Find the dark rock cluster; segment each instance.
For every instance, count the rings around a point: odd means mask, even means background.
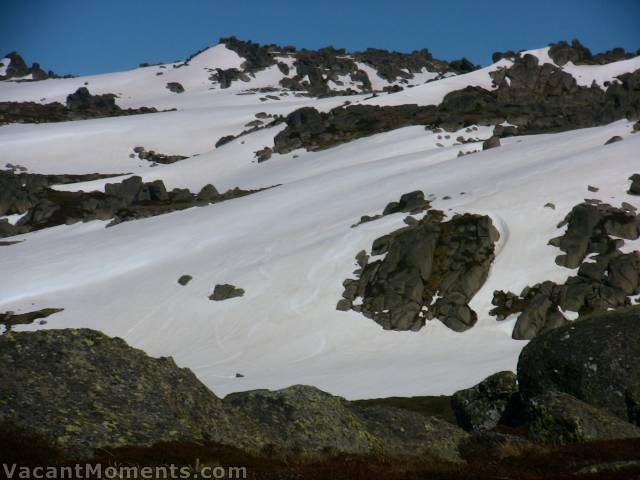
[[[183,86],[183,85],[178,82],[169,82],[166,84],[166,88],[170,91],[174,93],[183,93],[185,90]]]
[[[375,69],[379,76],[390,82],[396,82],[407,84],[419,73],[425,70],[442,74],[449,72],[458,73],[466,73],[478,68],[466,59],[448,62],[435,59],[426,49],[403,53],[371,48],[361,52],[350,53],[343,49],[329,46],[316,50],[303,49],[299,50],[289,46],[263,45],[231,37],[220,39],[221,43],[245,59],[240,69],[217,70],[210,79],[219,82],[222,88],[227,88],[236,80],[246,81],[255,73],[276,64],[283,74],[288,76],[290,72],[288,65],[279,61],[278,57],[293,57],[296,74],[291,77],[283,78],[280,83],[283,88],[315,96],[348,95],[372,91],[372,86],[369,77],[356,63],[363,63]],[[342,86],[343,82],[339,77],[348,77],[356,88],[336,89],[329,82]]]
[[[524,428],[530,440],[541,443],[556,444],[627,438],[640,438],[640,368],[636,360],[640,354],[640,307],[634,306],[591,315],[579,321],[538,336],[523,349],[518,362],[517,377],[511,372],[503,372],[493,375],[474,387],[457,392],[452,396],[452,405],[460,426],[468,430],[485,431],[500,425]]]
[[[496,291],[492,302],[495,307],[490,313],[501,320],[512,314],[519,314],[513,333],[514,339],[529,339],[545,331],[564,325],[569,322],[563,312],[576,312],[581,316],[591,313],[629,305],[631,297],[640,293],[640,252],[623,253],[619,250],[625,239],[634,240],[640,237],[640,216],[631,211],[605,204],[584,202],[575,206],[559,226],[567,225],[566,233],[549,241],[565,253],[556,258],[556,264],[572,269],[578,268],[576,275],[570,277],[562,284],[546,281],[526,288],[518,295],[508,292]]]
[[[190,157],[179,155],[168,155],[157,152],[153,150],[147,151],[143,146],[138,146],[133,148],[133,156],[137,156],[139,159],[148,161],[152,163],[165,164],[169,164],[174,163],[178,161],[183,160]]]
[[[589,49],[585,47],[575,38],[570,44],[565,41],[563,41],[550,45],[549,52],[549,57],[558,65],[562,66],[569,62],[579,65],[601,65],[631,58],[640,54],[640,51],[636,52],[627,52],[622,48],[615,48],[611,50],[593,55]]]
[[[376,220],[385,216],[397,213],[407,213],[414,215],[422,212],[430,208],[430,202],[426,200],[423,191],[414,191],[402,195],[398,202],[390,202],[384,209],[382,213],[372,216],[365,215],[360,218],[359,222],[351,227],[355,227],[361,224]]]
[[[16,52],[12,52],[0,58],[9,58],[9,63],[5,72],[5,75],[0,75],[0,81],[4,80],[17,79],[31,75],[33,81],[42,80],[49,78],[61,78],[50,70],[48,71],[44,71],[39,64],[34,62],[30,68],[21,56]],[[65,78],[71,77],[70,75],[66,75]],[[28,80],[19,80],[22,81],[30,81]]]
[[[91,95],[86,87],[82,87],[67,97],[66,105],[56,102],[43,104],[34,102],[0,102],[0,124],[19,123],[36,123],[59,122],[95,118],[122,116],[157,112],[156,108],[143,107],[135,109],[122,109],[115,102],[115,94]]]
[[[134,176],[117,183],[106,183],[105,192],[61,191],[50,188],[53,184],[63,183],[59,180],[85,181],[106,176],[94,175],[82,177],[75,176],[49,176],[21,173],[5,172],[0,173],[0,202],[0,215],[24,214],[13,226],[6,220],[0,220],[0,237],[12,236],[57,225],[71,224],[82,221],[99,220],[111,220],[110,226],[125,221],[158,215],[178,210],[215,203],[251,194],[260,190],[244,190],[236,188],[220,194],[212,185],[205,185],[198,194],[193,194],[187,189],[176,188],[169,192],[161,180],[146,183],[138,176]]]
[[[286,153],[297,148],[320,150],[362,137],[411,125],[424,125],[454,131],[473,125],[497,125],[507,121],[518,128],[508,133],[526,134],[561,131],[610,123],[621,118],[635,118],[640,116],[640,71],[622,74],[604,90],[596,86],[587,87],[579,86],[571,75],[551,64],[540,65],[537,58],[528,54],[515,60],[512,66],[491,72],[496,89],[491,91],[478,87],[469,87],[449,93],[438,106],[401,105],[397,106],[351,105],[336,108],[328,112],[320,112],[310,107],[303,107],[285,117],[287,128],[275,136],[275,152]]]
[[[361,268],[356,271],[358,278],[345,280],[343,298],[336,307],[341,310],[354,310],[379,323],[384,329],[399,330],[418,330],[424,326],[426,321],[436,318],[455,331],[463,331],[472,327],[477,321],[477,315],[467,304],[485,282],[494,256],[494,245],[499,236],[489,217],[469,214],[458,215],[444,222],[444,213],[430,209],[420,221],[409,216],[408,225],[375,240],[370,251],[372,256],[385,255],[383,259],[369,262],[369,258],[363,251],[356,259]]]

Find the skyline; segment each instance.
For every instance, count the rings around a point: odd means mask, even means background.
[[[350,2],[327,1],[298,7],[293,1],[275,0],[268,3],[249,0],[233,5],[208,0],[184,0],[177,5],[167,0],[91,2],[76,0],[7,0],[0,5],[0,16],[5,24],[0,30],[0,54],[18,51],[28,64],[38,62],[46,70],[52,70],[59,74],[89,75],[133,68],[142,63],[166,63],[183,59],[202,48],[216,44],[219,38],[231,36],[264,44],[272,43],[314,49],[329,46],[355,51],[371,47],[406,52],[426,48],[437,58],[451,61],[465,56],[475,64],[488,65],[494,51],[523,50],[543,47],[553,42],[577,38],[595,53],[618,47],[631,51],[640,50],[640,30],[635,23],[640,14],[640,2],[621,0],[606,3],[598,0],[538,1],[534,9],[529,4],[500,1],[489,2],[462,0],[453,7],[434,2],[400,1],[389,6],[388,2],[355,0]]]

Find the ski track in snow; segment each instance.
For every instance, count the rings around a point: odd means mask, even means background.
[[[183,66],[156,77],[158,66],[100,76],[26,83],[0,82],[0,100],[60,100],[87,81],[92,93],[120,92],[120,106],[177,107],[180,111],[75,122],[0,126],[0,158],[41,173],[133,173],[148,181],[161,178],[169,188],[180,187],[196,190],[210,182],[220,190],[282,185],[250,196],[105,228],[106,222],[97,221],[42,230],[14,238],[25,242],[0,248],[0,310],[26,311],[57,306],[66,310],[47,318],[47,324],[19,326],[15,330],[76,327],[94,328],[122,338],[152,355],[172,355],[180,366],[189,367],[218,395],[256,388],[279,388],[303,382],[349,398],[452,393],[502,369],[514,370],[523,342],[510,339],[515,317],[499,322],[488,315],[494,289],[520,291],[524,286],[545,280],[562,281],[574,272],[553,263],[559,250],[547,245],[549,239],[562,233],[556,226],[574,205],[589,197],[619,205],[623,200],[640,207],[638,199],[625,194],[629,175],[636,173],[640,134],[631,134],[631,122],[550,135],[503,138],[501,148],[458,157],[459,150],[481,149],[481,140],[491,136],[492,127],[452,133],[447,141],[421,127],[409,127],[368,137],[319,152],[294,151],[257,164],[253,152],[270,145],[282,126],[261,130],[216,149],[212,146],[221,136],[240,133],[257,112],[284,115],[306,104],[326,111],[345,102],[345,98],[283,97],[282,101],[260,102],[259,95],[237,95],[242,89],[273,84],[277,73],[272,69],[258,73],[250,83],[236,82],[227,90],[212,90],[206,67],[239,67],[239,57],[225,48],[213,47]],[[357,313],[336,311],[344,280],[353,276],[357,251],[370,251],[372,240],[403,225],[401,213],[350,228],[363,215],[379,214],[387,203],[416,188],[436,196],[431,205],[449,215],[468,212],[490,215],[501,235],[488,281],[471,302],[480,319],[475,327],[461,335],[432,320],[419,332],[389,332]],[[492,88],[488,72],[510,63],[506,61],[465,75],[443,78],[397,93],[366,99],[364,95],[349,97],[350,101],[384,105],[437,103],[450,91],[470,84]],[[638,58],[599,67],[565,66],[583,82],[602,82],[638,63]],[[174,164],[154,166],[128,156],[137,145],[167,154],[197,155]],[[245,296],[218,303],[207,299],[216,283],[230,283],[245,289]],[[119,179],[109,179],[55,187],[61,190],[94,190]],[[187,92],[176,96],[165,89],[167,81],[181,81]],[[478,138],[479,142],[454,146],[457,135]],[[182,273],[194,276],[186,287],[176,283]],[[621,135],[625,141],[603,146],[612,135]],[[548,62],[547,48],[530,52]],[[587,184],[599,186],[599,193],[587,192]],[[555,211],[543,206],[553,201]]]

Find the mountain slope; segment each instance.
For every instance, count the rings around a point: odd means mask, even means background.
[[[0,127],[0,157],[39,173],[135,173],[147,181],[162,179],[167,186],[198,190],[210,182],[219,189],[277,187],[230,201],[105,227],[105,220],[63,225],[10,238],[21,243],[0,247],[0,311],[24,312],[49,307],[65,308],[42,324],[22,325],[15,329],[86,327],[119,336],[152,355],[172,355],[180,366],[189,367],[217,394],[256,388],[279,388],[302,382],[350,398],[451,393],[499,370],[512,369],[524,343],[510,339],[515,317],[499,322],[488,315],[494,290],[515,290],[542,280],[562,281],[574,272],[554,264],[558,250],[546,243],[562,232],[557,225],[574,205],[590,197],[617,205],[624,201],[640,208],[637,198],[627,195],[628,177],[636,172],[640,135],[632,133],[632,121],[623,120],[604,126],[558,133],[503,138],[501,147],[482,151],[482,142],[492,136],[495,126],[470,126],[456,132],[425,130],[424,126],[412,126],[381,133],[316,152],[300,149],[257,163],[254,152],[270,146],[283,124],[258,129],[214,149],[219,137],[241,133],[260,111],[272,116],[261,125],[306,105],[325,112],[347,101],[381,105],[438,104],[448,92],[472,85],[493,89],[489,73],[512,64],[508,58],[486,68],[367,99],[367,94],[318,98],[279,90],[277,99],[260,100],[271,93],[242,94],[249,88],[276,87],[284,74],[276,65],[257,70],[250,82],[234,81],[227,89],[211,84],[209,68],[239,68],[247,61],[222,44],[194,56],[185,67],[174,68],[146,67],[116,74],[35,82],[0,82],[0,101],[61,101],[87,81],[91,93],[117,93],[120,106],[174,108],[179,111],[48,124],[7,125]],[[404,214],[393,214],[351,229],[361,216],[380,213],[388,203],[413,190],[423,190],[434,207],[451,216],[457,213],[488,214],[501,235],[489,278],[470,303],[480,318],[475,328],[457,334],[435,320],[418,332],[386,331],[357,313],[335,310],[346,279],[352,277],[357,252],[370,249],[373,240],[403,225]],[[639,57],[598,66],[566,64],[561,67],[583,82],[603,84],[619,74],[640,68]],[[154,165],[131,155],[135,146],[191,157],[168,165]],[[246,290],[243,296],[217,303],[208,299],[216,284],[232,284]],[[100,190],[120,177],[58,186],[57,190]],[[166,88],[168,80],[182,83],[185,93],[173,93]],[[176,282],[182,274],[194,277],[185,287]],[[547,48],[531,53],[550,62]],[[614,135],[624,141],[604,145]],[[587,191],[587,185],[598,186],[599,192]]]

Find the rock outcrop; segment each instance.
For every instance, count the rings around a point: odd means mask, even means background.
[[[630,438],[640,438],[640,428],[633,425],[601,409],[596,408],[567,394],[553,391],[549,391],[531,399],[528,403],[527,419],[528,433],[531,439],[541,443],[574,443],[597,440],[606,440]]]
[[[516,339],[530,339],[543,332],[565,325],[569,322],[563,312],[576,312],[581,316],[596,312],[629,305],[632,297],[640,293],[640,252],[623,253],[620,249],[625,239],[634,240],[640,237],[640,216],[624,205],[618,208],[607,204],[586,202],[575,206],[560,225],[567,227],[564,234],[551,240],[550,244],[557,247],[565,253],[556,258],[556,264],[569,268],[578,268],[576,275],[570,277],[562,284],[547,281],[531,286],[525,287],[519,295],[510,292],[496,291],[492,302],[496,307],[489,313],[502,320],[513,314],[518,315],[512,336]],[[584,260],[590,255],[589,261]]]
[[[82,87],[68,96],[65,105],[55,102],[45,104],[33,102],[0,102],[0,125],[12,123],[37,123],[60,122],[85,119],[132,115],[158,112],[154,107],[143,107],[135,109],[123,109],[115,103],[116,94],[91,95],[86,87]]]
[[[634,306],[596,314],[534,338],[523,350],[518,361],[518,379],[521,393],[528,400],[551,390],[571,395],[582,401],[606,411],[624,420],[640,426],[640,365],[637,361],[640,355],[640,306]]]
[[[503,371],[492,375],[473,387],[455,392],[451,399],[452,406],[458,425],[467,430],[489,430],[497,426],[503,418],[518,391],[516,375],[509,371]]]
[[[4,367],[0,370],[1,395],[0,400],[0,422],[10,422],[26,430],[43,434],[55,445],[71,455],[88,456],[97,448],[131,445],[149,445],[162,441],[201,441],[206,439],[249,448],[257,448],[259,435],[250,420],[225,404],[204,386],[189,370],[178,368],[171,358],[150,358],[142,351],[129,347],[122,339],[109,337],[91,330],[44,330],[26,333],[10,333],[0,336],[0,358]]]
[[[62,191],[49,188],[56,183],[69,183],[80,179],[101,178],[108,175],[70,176],[40,175],[8,171],[0,172],[0,197],[0,215],[22,214],[21,218],[13,225],[6,220],[0,220],[0,237],[7,237],[53,226],[95,220],[111,220],[110,226],[125,221],[159,215],[173,211],[220,202],[252,194],[261,190],[244,190],[237,188],[220,193],[211,185],[205,185],[197,195],[186,189],[176,188],[168,192],[162,181],[145,182],[138,176],[133,176],[116,183],[106,183],[104,192]]]
[[[128,346],[123,340],[84,328],[11,333],[0,336],[0,359],[4,367],[0,372],[0,425],[10,424],[30,434],[37,434],[72,458],[91,456],[95,449],[110,449],[121,446],[141,446],[171,441],[206,443],[215,442],[256,454],[275,451],[290,455],[322,452],[399,455],[406,457],[427,456],[441,461],[460,462],[458,445],[470,436],[463,430],[445,421],[402,409],[353,403],[311,387],[298,385],[275,391],[260,390],[231,394],[221,400],[198,381],[191,371],[177,367],[171,358],[151,358],[141,351]]]
[[[436,318],[453,330],[462,331],[472,327],[478,319],[476,313],[467,305],[486,280],[494,255],[494,245],[499,236],[489,217],[469,214],[454,216],[450,221],[444,221],[444,213],[430,209],[421,220],[412,219],[407,226],[375,240],[372,245],[371,256],[385,255],[383,259],[369,262],[366,255],[359,255],[358,262],[361,266],[358,279],[345,281],[343,298],[338,305],[338,309],[345,310],[352,309],[379,323],[384,329],[399,330],[418,330],[424,326],[426,320]]]

